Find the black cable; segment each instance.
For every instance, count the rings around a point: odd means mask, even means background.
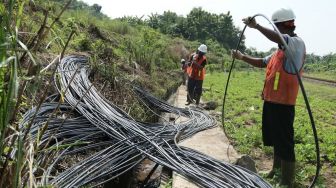
[[[229,71],[228,77],[227,80],[225,87],[224,96],[223,95],[222,111],[222,124],[224,128],[224,108],[226,100],[227,92],[227,91],[229,84],[231,73],[234,66],[235,60],[235,58],[233,58]],[[245,25],[242,32],[241,32],[238,42],[236,46],[236,50],[240,49],[239,48],[239,46],[242,40],[244,32],[245,32],[247,25]]]
[[[139,88],[134,87],[134,92],[141,101],[147,104],[148,108],[156,109],[160,112],[167,112],[184,117],[188,119],[180,122],[169,122],[169,124],[140,122],[135,120],[101,95],[88,79],[86,59],[78,56],[72,56],[62,59],[59,67],[60,75],[57,87],[67,103],[61,104],[51,102],[42,104],[40,109],[34,108],[26,112],[20,125],[21,130],[25,131],[25,124],[32,122],[29,139],[36,140],[39,136],[41,127],[46,129],[36,147],[39,152],[36,154],[33,174],[37,173],[41,169],[45,169],[38,180],[41,185],[51,185],[59,187],[78,187],[86,185],[93,186],[98,186],[125,173],[140,163],[143,159],[147,158],[159,165],[165,166],[190,180],[201,187],[221,188],[226,187],[250,187],[271,188],[270,184],[265,181],[256,174],[224,161],[219,161],[194,150],[176,145],[178,139],[176,134],[184,130],[181,139],[190,137],[198,132],[216,126],[216,121],[210,115],[198,110],[177,108],[159,99]],[[81,156],[87,149],[95,153],[84,156],[84,158],[61,171],[58,166],[62,161],[77,155]],[[57,114],[53,113],[57,108]],[[47,121],[49,125],[44,126]],[[25,177],[31,175],[27,173]]]
[[[318,140],[317,132],[314,120],[310,106],[301,78],[301,77],[298,70],[293,61],[291,61],[292,65],[293,66],[302,92],[310,120],[313,132],[315,144],[316,156],[316,169],[314,178],[309,188],[312,188],[316,182],[320,171],[320,152]],[[226,99],[227,91],[230,79],[230,76],[235,62],[235,58],[233,58],[229,72],[228,77],[225,88],[222,107],[222,124],[224,129],[224,110]],[[278,29],[274,24],[274,23],[270,21],[267,17],[261,14],[257,14],[253,16],[249,19],[253,19],[258,16],[265,18],[272,26],[279,36],[283,45],[287,50],[288,46],[287,44],[284,40],[281,33],[280,33]],[[242,31],[238,42],[235,50],[238,50],[240,44],[247,25],[245,25],[243,31]],[[291,59],[294,60],[293,55],[290,51],[290,55],[289,53]]]
[[[160,111],[167,111],[176,114],[188,117],[187,121],[171,126],[172,127],[158,124],[155,127],[159,132],[149,128],[145,123],[136,121],[123,112],[114,105],[109,103],[93,86],[85,97],[81,97],[87,90],[91,84],[87,77],[87,71],[84,59],[72,56],[63,59],[59,67],[61,71],[60,91],[70,85],[69,89],[64,95],[66,101],[72,105],[76,104],[76,110],[85,117],[93,124],[107,134],[107,136],[118,140],[125,139],[123,143],[126,146],[132,146],[136,152],[141,152],[142,155],[159,164],[165,166],[190,179],[194,180],[194,182],[202,187],[233,187],[270,187],[270,185],[262,180],[255,174],[251,175],[249,171],[239,169],[230,164],[220,162],[218,167],[220,171],[225,171],[226,167],[231,170],[225,174],[213,172],[213,167],[201,161],[210,158],[203,154],[203,159],[200,157],[190,160],[193,154],[189,154],[175,146],[171,141],[169,145],[169,140],[173,140],[177,132],[186,126],[186,133],[182,135],[182,139],[188,137],[200,131],[215,126],[215,120],[201,111],[189,109],[188,114],[185,109],[177,108],[170,105],[139,89],[134,90],[138,93],[142,100],[148,103],[148,107],[156,109]],[[80,66],[80,74],[76,75],[72,82],[70,83],[72,73],[64,70],[76,69],[76,66]],[[160,134],[166,131],[173,131],[170,138],[164,139]],[[74,185],[82,185],[92,180],[89,179],[85,180],[81,177],[82,180],[71,183]],[[98,170],[90,161],[90,169]],[[65,183],[62,178],[58,178],[61,184]],[[130,136],[137,139],[129,140]],[[82,99],[78,104],[78,98]],[[115,153],[121,153],[117,149]],[[84,176],[84,173],[79,174]],[[131,163],[127,162],[125,165]],[[228,182],[235,182],[231,184]]]
[[[142,183],[143,184],[139,187],[144,188],[153,174],[159,166],[159,165],[157,162],[145,179]]]

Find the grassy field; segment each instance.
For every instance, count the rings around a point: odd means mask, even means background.
[[[263,87],[264,71],[253,71],[235,72],[232,73],[225,108],[225,131],[231,139],[232,143],[241,154],[249,154],[257,160],[264,160],[257,157],[256,151],[262,150],[265,155],[271,157],[272,155],[272,149],[268,147],[264,147],[262,143],[261,132],[261,123],[262,101],[260,95]],[[328,187],[335,182],[336,166],[336,140],[335,136],[336,132],[336,88],[313,83],[305,82],[304,85],[306,90],[315,120],[320,144],[322,166],[321,175],[318,182],[319,187]],[[313,134],[307,112],[301,92],[297,101],[295,123],[295,140],[296,144],[295,148],[297,161],[296,175],[297,187],[305,187],[311,181],[315,171],[315,158],[316,158]],[[224,89],[228,73],[214,73],[212,74],[207,74],[204,84],[205,88],[211,89],[203,94],[203,99],[207,101],[213,100],[222,104]],[[221,105],[216,110],[221,112]]]

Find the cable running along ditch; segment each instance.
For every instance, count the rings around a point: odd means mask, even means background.
[[[178,146],[175,137],[182,130],[181,140],[188,138],[200,131],[215,127],[216,123],[215,119],[196,109],[184,109],[175,107],[157,98],[138,87],[133,86],[133,91],[141,102],[154,112],[168,112],[180,117],[187,118],[179,123],[174,122],[150,123],[135,121],[132,117],[102,96],[89,80],[87,58],[80,56],[69,56],[62,59],[58,69],[57,77],[55,77],[55,84],[62,98],[67,102],[60,104],[50,101],[45,103],[38,109],[34,108],[26,113],[20,125],[21,129],[33,119],[30,131],[32,141],[39,139],[37,147],[40,152],[36,157],[37,166],[41,166],[52,156],[52,164],[48,164],[42,174],[41,184],[63,187],[98,186],[112,179],[117,178],[137,165],[146,158],[170,169],[185,177],[201,187],[221,188],[226,187],[255,187],[268,188],[272,186],[256,174],[246,169],[218,160],[192,149]],[[76,154],[84,158],[66,168],[59,170],[59,164],[64,160]],[[94,151],[89,155],[82,154],[88,151]],[[38,173],[40,169],[36,168],[33,172]],[[39,135],[43,128],[45,134]],[[50,100],[56,97],[51,95]],[[48,126],[45,125],[48,120]]]

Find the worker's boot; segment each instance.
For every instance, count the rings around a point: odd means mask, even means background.
[[[274,154],[273,157],[273,163],[272,170],[268,173],[266,177],[269,178],[273,178],[276,172],[276,171],[280,171],[281,165],[281,160],[279,156],[278,158],[278,156]]]
[[[289,188],[294,188],[295,170],[295,162],[291,162],[282,160],[281,163],[281,175],[282,175],[280,184],[283,185],[287,186]]]

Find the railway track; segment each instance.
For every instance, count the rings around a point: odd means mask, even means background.
[[[319,78],[308,76],[303,75],[302,78],[304,78],[304,80],[312,82],[314,82],[327,85],[331,86],[336,87],[336,81],[332,80],[330,80]]]

